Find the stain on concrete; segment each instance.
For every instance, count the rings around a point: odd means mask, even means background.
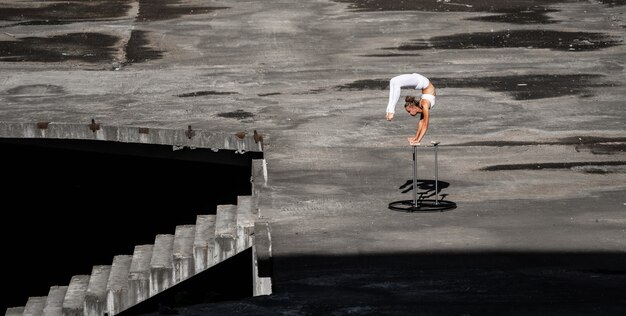
[[[524,170],[562,169],[568,169],[572,170],[577,169],[586,172],[586,170],[591,170],[591,173],[598,173],[597,170],[602,170],[602,173],[609,173],[613,172],[606,168],[608,167],[621,166],[626,166],[626,161],[588,161],[584,162],[553,162],[537,163],[493,165],[480,169],[484,171],[501,171]]]
[[[238,94],[235,92],[226,92],[214,91],[211,90],[207,91],[198,91],[187,93],[182,93],[175,96],[183,98],[188,97],[206,96],[209,95],[227,95]]]
[[[217,114],[217,116],[225,118],[233,118],[241,120],[250,118],[255,117],[253,113],[242,110],[235,110],[237,111],[227,112]]]
[[[429,78],[437,88],[483,88],[492,91],[507,93],[517,100],[527,100],[557,97],[569,95],[579,95],[583,97],[588,97],[592,95],[593,88],[600,87],[612,87],[618,84],[600,80],[604,76],[593,74],[551,75],[541,74],[536,75],[497,76],[489,77],[451,78]],[[389,86],[389,79],[384,80],[378,79],[365,79],[334,87],[337,90],[387,90]]]
[[[30,37],[20,38],[14,41],[0,41],[0,61],[9,62],[60,62],[74,60],[94,63],[99,62],[109,62],[113,60],[117,52],[116,45],[119,41],[118,37],[111,35],[99,33],[71,33],[49,37]],[[133,30],[125,48],[127,63],[137,63],[162,58],[163,52],[151,48],[145,31]]]
[[[74,23],[73,21],[50,20],[49,20],[37,20],[33,21],[29,21],[16,23],[2,26],[0,26],[0,28],[3,28],[15,26],[25,26],[36,25],[34,26],[41,25],[62,25]]]
[[[36,1],[25,1],[14,7],[3,7],[0,11],[0,20],[19,22],[8,26],[19,25],[55,25],[79,22],[120,18],[125,17],[135,0],[69,0],[56,2]],[[139,0],[139,13],[136,21],[152,21],[172,19],[186,15],[205,14],[220,9],[226,9],[227,7],[193,6],[179,5],[183,1],[175,0],[161,0],[157,1],[147,0]]]
[[[469,0],[435,0],[415,1],[393,0],[336,0],[334,1],[345,3],[350,3],[349,8],[356,11],[414,11],[437,12],[482,12],[498,14],[494,16],[486,17],[486,21],[495,22],[503,22],[519,24],[537,24],[554,23],[547,14],[556,11],[547,7],[553,4],[572,2],[572,0],[511,0],[507,1],[495,0],[467,1]]]
[[[61,23],[69,23],[88,20],[117,18],[125,16],[130,7],[131,0],[102,0],[98,1],[76,0],[69,0],[67,1],[52,2],[40,1],[22,1],[19,6],[11,7],[3,7],[0,11],[0,20],[11,21],[15,21],[21,23],[34,23],[30,25],[55,25]]]
[[[465,0],[450,1],[446,0],[430,0],[416,1],[394,0],[335,0],[336,2],[345,3],[350,3],[349,8],[356,11],[415,11],[438,12],[496,12],[504,10],[522,10],[534,7],[541,7],[553,3],[566,2],[562,0],[512,0],[508,1],[492,0],[471,1]]]
[[[115,36],[98,33],[71,33],[69,34],[60,35],[49,37],[28,37],[20,38],[14,41],[0,41],[0,61],[9,62],[59,62],[71,60],[75,60],[89,62],[97,62],[108,61],[112,59],[115,52],[114,46],[119,39]]]
[[[136,30],[132,30],[130,38],[125,47],[126,53],[126,63],[138,63],[156,59],[159,59],[163,57],[163,52],[152,48],[148,45],[150,44],[147,38],[148,32],[144,31]]]
[[[597,0],[595,1],[603,4],[609,7],[623,6],[626,5],[626,0]]]
[[[622,141],[623,142],[609,142],[589,144],[577,145],[575,148],[577,152],[584,151],[588,151],[593,154],[600,155],[625,154],[626,154],[626,142]]]
[[[537,75],[527,75],[505,76],[462,78],[433,78],[432,81],[436,83],[435,86],[441,88],[484,88],[491,91],[507,93],[517,100],[529,100],[556,97],[571,95],[578,95],[584,97],[588,97],[592,95],[593,88],[600,87],[611,87],[617,84],[602,81],[603,75],[590,74],[552,75],[541,74]]]
[[[386,53],[382,53],[380,54],[368,54],[360,55],[358,56],[367,57],[383,57],[387,58],[392,57],[411,57],[422,56],[422,54],[404,54]]]
[[[385,90],[389,88],[389,79],[386,80],[382,79],[365,79],[363,80],[358,80],[351,83],[346,83],[348,84],[340,85],[333,88],[336,90],[341,91],[345,90],[352,91],[375,90]],[[315,91],[318,92],[320,91]]]
[[[279,92],[273,92],[271,93],[265,93],[257,94],[257,95],[262,97],[265,96],[270,96],[283,94]]]
[[[11,88],[6,90],[5,94],[15,97],[29,97],[50,96],[61,95],[65,94],[65,90],[62,86],[46,84],[35,84],[33,85],[23,85]]]
[[[498,12],[503,14],[492,15],[465,19],[469,20],[487,22],[507,23],[514,24],[551,24],[559,22],[552,19],[547,16],[548,13],[559,12],[556,10],[539,7],[520,11]]]
[[[488,32],[465,33],[433,37],[427,40],[418,39],[400,45],[396,49],[402,51],[422,50],[433,49],[467,49],[514,48],[547,49],[561,51],[591,51],[621,45],[622,39],[605,34],[594,32],[571,32],[548,30],[504,30],[506,31]]]
[[[570,145],[575,146],[575,150],[578,152],[587,150],[594,154],[603,155],[626,153],[626,137],[606,137],[584,136],[575,136],[560,139],[556,141],[532,142],[534,141],[483,141],[469,142],[453,145],[456,146],[475,146],[498,147],[534,146],[545,145]]]
[[[138,22],[153,21],[174,19],[186,15],[204,14],[212,12],[216,10],[227,9],[228,7],[193,6],[183,5],[179,4],[183,1],[177,0],[161,0],[157,1],[151,0],[139,0],[139,13],[137,19]]]
[[[476,146],[499,147],[535,146],[544,145],[548,145],[565,146],[569,145],[574,146],[574,150],[577,152],[586,151],[596,155],[607,155],[622,154],[626,153],[626,137],[604,137],[582,136],[564,138],[556,141],[533,142],[529,141],[483,141],[469,142],[453,145],[456,146]]]

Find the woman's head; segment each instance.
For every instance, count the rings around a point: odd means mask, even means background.
[[[421,104],[420,105],[419,100],[416,101],[414,96],[407,96],[405,99],[405,104],[404,106],[406,111],[412,116],[416,116],[417,114],[422,112],[423,108]]]

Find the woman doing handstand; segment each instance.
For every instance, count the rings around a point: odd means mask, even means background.
[[[416,73],[412,74],[404,74],[396,76],[390,79],[389,103],[388,103],[385,117],[388,121],[392,121],[395,111],[396,104],[399,99],[401,92],[401,88],[406,87],[413,87],[416,89],[421,89],[422,93],[419,100],[416,100],[414,96],[406,96],[404,108],[411,116],[415,116],[420,112],[420,118],[417,125],[416,135],[408,138],[410,145],[419,145],[428,128],[429,120],[429,112],[435,104],[436,89],[427,77]]]

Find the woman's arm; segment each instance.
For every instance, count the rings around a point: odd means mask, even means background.
[[[411,145],[418,144],[420,143],[427,131],[429,123],[429,104],[424,104],[423,106],[423,110],[419,120],[417,124],[417,128],[416,135],[413,139],[409,138],[409,141]]]

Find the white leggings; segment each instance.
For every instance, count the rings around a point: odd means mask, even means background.
[[[394,113],[395,111],[395,107],[400,97],[402,87],[412,87],[417,90],[421,89],[422,91],[427,88],[430,84],[430,80],[422,75],[415,73],[410,74],[402,74],[391,78],[389,84],[390,84],[389,101],[387,108],[387,112]],[[435,105],[434,104],[434,96],[430,97],[423,97],[427,95],[423,95],[422,98],[426,98],[431,102],[431,106]]]
[[[401,93],[401,84],[392,79],[390,81],[389,100],[388,104],[387,109],[386,111],[390,113],[395,113],[395,107],[400,97]]]

